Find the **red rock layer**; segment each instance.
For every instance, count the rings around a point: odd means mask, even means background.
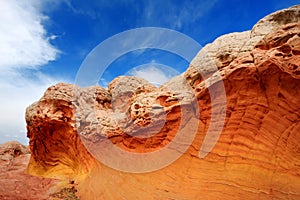
[[[35,177],[31,175],[25,173],[27,166],[29,162],[30,156],[28,149],[24,146],[17,142],[10,142],[0,145],[0,200],[20,200],[27,199],[38,200],[49,199],[51,192],[55,192],[57,188],[56,186],[59,180],[52,179],[48,179],[39,177]]]
[[[260,21],[252,31],[223,37],[216,43],[229,47],[224,38],[249,38],[245,48],[237,43],[232,43],[233,47],[223,53],[221,48],[216,49],[214,43],[203,48],[209,52],[205,59],[215,59],[222,79],[217,80],[212,71],[207,71],[208,77],[204,82],[197,70],[205,66],[201,60],[203,52],[199,53],[185,74],[175,78],[159,88],[154,87],[142,79],[129,77],[119,77],[110,84],[108,91],[99,87],[79,88],[71,85],[59,84],[48,89],[42,99],[28,108],[26,118],[32,156],[29,166],[29,173],[63,178],[80,176],[79,193],[82,199],[300,199],[300,75],[300,23],[291,23],[298,20],[300,7],[295,7],[271,15]],[[192,143],[179,159],[162,169],[142,174],[126,173],[112,169],[92,157],[91,153],[96,157],[107,149],[105,145],[108,139],[115,145],[129,152],[141,153],[157,151],[172,142],[180,129],[187,135],[191,134],[196,126],[196,136]],[[220,136],[211,152],[204,159],[198,156],[211,121],[212,106],[211,97],[215,96],[214,109],[221,108],[223,99],[218,84],[224,84],[226,95],[226,119]],[[290,16],[291,12],[295,16],[288,20],[279,20],[278,16]],[[182,146],[187,145],[184,141],[177,143]],[[190,86],[184,84],[185,77]],[[194,93],[197,101],[192,101]],[[142,130],[149,125],[147,131]],[[189,87],[193,90],[183,90]],[[244,49],[237,53],[237,49]],[[156,131],[156,135],[150,135]]]

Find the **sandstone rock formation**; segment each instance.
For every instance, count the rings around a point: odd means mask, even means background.
[[[226,35],[207,45],[197,55],[186,72],[157,88],[140,78],[128,77],[120,77],[111,82],[107,90],[97,86],[83,88],[63,83],[50,87],[39,101],[27,108],[26,115],[28,134],[32,156],[27,171],[32,174],[73,180],[77,183],[81,199],[300,199],[300,193],[300,32],[300,5],[270,15],[258,22],[251,31]],[[215,131],[221,125],[222,131],[219,137],[213,134],[217,142],[212,149],[202,147],[211,131]],[[225,100],[226,106],[223,110],[224,101],[220,85],[224,87],[226,93]],[[225,113],[224,125],[215,111],[220,114]],[[173,161],[162,167],[167,158]],[[131,173],[142,168],[144,173]],[[219,68],[217,72],[212,70],[215,65]],[[202,158],[198,155],[204,152],[206,156]],[[217,125],[210,129],[211,124]]]
[[[84,174],[87,172],[94,161],[92,157],[84,147],[78,135],[74,124],[72,102],[72,92],[74,87],[61,84],[60,85],[54,86],[48,89],[41,100],[28,108],[26,114],[27,128],[28,130],[27,135],[30,139],[31,161],[28,167],[28,173],[35,175],[39,175],[55,177],[55,176],[60,177],[63,175],[67,177],[73,174]]]
[[[36,177],[26,174],[25,171],[27,167],[30,158],[29,149],[23,145],[17,142],[8,142],[1,145],[0,146],[0,199],[6,200],[27,199],[38,200],[45,199],[49,199],[51,191],[53,193],[57,190],[56,186],[58,181],[53,179],[47,179],[40,177]]]
[[[29,154],[29,148],[23,145],[18,142],[14,141],[10,142],[7,142],[3,144],[0,145],[0,160],[7,161],[9,161],[16,157],[17,157],[24,154]]]

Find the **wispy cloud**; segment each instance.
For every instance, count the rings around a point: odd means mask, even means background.
[[[125,10],[128,11],[126,12],[131,11],[136,8],[133,5],[139,4],[141,2],[138,0],[109,0],[111,1],[103,0],[95,0],[97,1],[89,0],[85,1],[84,3],[80,0],[58,0],[62,3],[65,3],[68,7],[73,12],[76,14],[88,16],[92,18],[93,19],[101,20],[103,16],[102,12],[105,11],[111,11],[115,9],[120,7],[125,8],[129,8],[132,10]],[[57,1],[55,0],[46,0],[49,1]],[[114,15],[117,13],[111,13]]]
[[[139,26],[157,26],[166,27],[174,29],[179,30],[186,26],[193,24],[197,20],[198,20],[208,12],[211,10],[218,0],[212,0],[190,1],[179,1],[175,2],[170,0],[161,1],[157,0],[148,0],[144,2],[143,10],[140,17],[138,18],[137,22]]]
[[[120,8],[126,12],[128,19],[124,19],[123,22],[127,20],[132,24],[136,23],[135,27],[141,27],[152,26],[169,28],[179,30],[183,28],[192,24],[210,11],[219,0],[203,0],[199,1],[189,0],[182,1],[166,0],[163,1],[159,0],[145,0],[141,1],[137,0],[112,0],[108,1],[104,0],[91,1],[87,1],[87,3],[78,3],[81,1],[73,0],[75,1],[67,0],[59,0],[60,2],[64,2],[69,8],[71,10],[76,14],[88,16],[94,19],[100,20],[104,17],[103,13],[107,12],[111,13],[110,18],[118,17],[119,13],[115,13],[115,8]],[[52,0],[46,0],[49,1],[54,1]]]
[[[55,60],[59,52],[49,41],[55,39],[55,35],[49,35],[43,25],[44,20],[47,20],[47,17],[41,13],[41,4],[33,0],[1,0],[0,3],[0,88],[0,97],[1,101],[0,108],[0,124],[1,128],[0,133],[0,143],[9,140],[18,140],[24,143],[26,142],[25,119],[25,108],[30,104],[39,99],[47,87],[56,82],[55,79],[40,72],[39,67],[46,64],[50,61]]]
[[[135,76],[146,79],[147,81],[156,86],[158,86],[164,83],[169,80],[173,77],[179,75],[179,72],[168,66],[156,63],[155,62],[154,60],[150,63],[138,66],[133,68],[128,72],[124,75]]]

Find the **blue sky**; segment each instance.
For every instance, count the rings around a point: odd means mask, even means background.
[[[74,83],[79,67],[90,51],[103,41],[112,36],[126,30],[144,27],[159,27],[172,29],[180,32],[192,38],[203,46],[220,36],[227,33],[250,30],[259,19],[277,10],[289,7],[300,3],[300,0],[267,0],[263,1],[255,0],[200,0],[196,1],[164,0],[84,0],[0,0],[0,94],[1,102],[0,109],[1,113],[0,120],[0,143],[11,140],[17,140],[27,143],[24,115],[26,107],[40,98],[47,87],[58,82]],[[148,49],[141,52],[131,52],[118,58],[108,67],[99,84],[104,86],[117,76],[124,74],[146,76],[152,81],[159,84],[174,75],[184,72],[188,65],[187,61],[173,54],[159,50]],[[148,67],[155,62],[157,67],[168,66],[170,70],[159,71],[159,69]],[[137,66],[144,66],[133,69]]]

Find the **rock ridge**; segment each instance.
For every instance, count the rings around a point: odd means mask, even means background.
[[[61,83],[49,88],[41,99],[27,108],[26,119],[31,155],[28,172],[35,175],[65,179],[70,177],[78,182],[80,198],[86,199],[196,199],[200,197],[207,199],[238,199],[245,197],[249,199],[300,199],[300,193],[300,33],[300,5],[272,13],[261,20],[249,31],[234,33],[219,37],[212,43],[205,46],[192,61],[187,71],[159,87],[155,87],[145,80],[135,77],[118,77],[110,83],[107,90],[97,86],[82,88],[74,85]],[[131,153],[142,154],[153,153],[165,148],[173,142],[180,131],[187,135],[195,134],[191,141],[180,140],[176,145],[184,148],[177,151],[182,155],[169,165],[159,170],[142,174],[133,174],[115,170],[97,160],[98,156],[102,156],[103,152],[109,154],[110,144]],[[226,96],[225,119],[222,131],[215,145],[205,158],[199,158],[199,151],[205,140],[210,125],[219,120],[212,117],[213,113],[212,108],[222,110],[223,101],[219,84],[224,85]],[[210,69],[217,68],[217,72]]]

